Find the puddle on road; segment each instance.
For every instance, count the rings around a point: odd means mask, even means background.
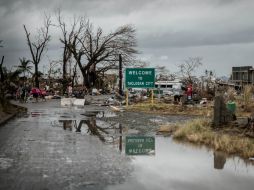
[[[205,148],[199,148],[173,142],[170,137],[164,137],[156,136],[155,143],[155,156],[127,156],[131,160],[130,165],[132,165],[134,170],[129,177],[126,177],[124,183],[109,186],[105,188],[109,190],[145,189],[150,190],[159,189],[163,190],[174,189],[182,190],[225,189],[236,190],[241,189],[248,190],[252,190],[254,185],[254,166],[245,162],[241,159],[237,158],[229,158],[221,152],[216,152],[210,151]],[[148,126],[148,121],[151,123],[160,123],[166,120],[162,117],[155,117],[139,115],[135,113],[130,113],[129,117],[124,116],[127,120],[121,129],[119,123],[123,119],[115,116],[118,114],[108,111],[95,111],[79,112],[76,118],[69,112],[59,112],[52,124],[53,127],[60,127],[67,132],[77,133],[77,134],[93,136],[106,144],[115,145],[125,157],[124,142],[125,135],[132,133],[131,128],[135,123],[135,128],[142,124],[146,127]],[[171,121],[180,120],[178,117],[168,118]],[[110,123],[102,119],[104,118],[112,118]],[[132,122],[134,117],[140,123]],[[147,123],[143,124],[146,120]],[[5,161],[6,164],[10,163]]]
[[[218,189],[253,189],[254,165],[247,163],[239,158],[229,158],[224,154],[220,152],[214,152],[204,148],[199,148],[187,145],[174,143],[170,137],[164,137],[156,136],[155,141],[155,156],[127,156],[131,158],[131,164],[134,168],[134,170],[124,183],[118,185],[108,186],[107,189],[117,190],[132,189],[145,189],[149,190],[160,189],[166,190],[171,189],[189,190]],[[121,126],[118,122],[113,125],[99,119],[99,117],[93,115],[85,120],[60,120],[62,129],[83,134],[95,136],[105,143],[116,145],[122,154],[125,155],[125,136],[131,132],[124,128],[120,129]]]
[[[107,110],[105,111],[100,112],[95,116],[98,118],[110,118],[117,117],[117,114],[114,112],[112,112]]]
[[[64,130],[79,133],[83,135],[88,135],[95,136],[101,140],[102,142],[112,144],[116,144],[122,142],[122,132],[127,130],[120,127],[122,126],[117,123],[112,125],[104,121],[98,120],[97,119],[95,115],[88,113],[90,114],[86,114],[87,118],[78,120],[68,119],[64,118],[57,121],[51,126],[55,126],[60,127]],[[119,145],[119,147],[121,146],[123,145]]]
[[[0,155],[0,170],[3,169],[3,170],[6,169],[10,168],[13,164],[13,159],[7,158],[2,155]]]
[[[87,120],[59,120],[60,126],[62,123],[62,127],[64,130],[73,131],[78,132],[76,133],[87,134],[97,136],[101,141],[105,142],[105,138],[102,133],[105,132],[103,129],[96,125],[96,120],[93,118],[91,118]]]
[[[123,184],[113,185],[106,188],[108,190],[118,190],[141,189],[152,190],[156,189],[165,190],[171,189],[184,190],[198,190],[211,189],[216,190],[221,189],[240,190],[238,189],[252,190],[254,185],[254,166],[245,162],[239,158],[229,158],[222,153],[218,152],[209,151],[205,148],[196,148],[181,144],[177,144],[168,137],[157,137],[156,138],[155,156],[132,156],[132,165],[134,166],[134,170],[131,175]]]
[[[83,135],[88,135],[97,136],[102,142],[109,143],[113,143],[113,144],[117,141],[119,141],[120,136],[119,131],[120,127],[119,123],[117,123],[111,124],[102,120],[99,119],[102,118],[110,118],[115,117],[118,115],[114,113],[107,110],[106,111],[90,110],[92,111],[88,111],[74,115],[70,113],[66,112],[58,113],[60,115],[57,120],[51,122],[51,126],[55,127],[59,127],[63,128],[63,130],[75,132],[77,133],[81,133]]]
[[[46,117],[50,116],[49,110],[45,109],[33,109],[35,110],[31,110],[29,115],[32,117]]]
[[[108,110],[104,110],[106,111],[87,111],[84,113],[82,113],[80,114],[88,117],[91,117],[96,116],[98,118],[110,118],[115,117],[118,115],[114,112],[112,112]]]

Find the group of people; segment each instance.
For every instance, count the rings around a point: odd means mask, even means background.
[[[30,99],[34,99],[37,103],[40,97],[42,100],[46,100],[45,98],[46,94],[46,90],[37,88],[33,88],[25,85],[22,85],[17,89],[16,94],[16,100],[18,100],[23,103],[28,101]]]

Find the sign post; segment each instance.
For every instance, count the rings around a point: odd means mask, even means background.
[[[154,92],[152,88],[151,98],[151,102],[153,106],[154,104]]]

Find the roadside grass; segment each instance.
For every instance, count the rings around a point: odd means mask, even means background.
[[[253,99],[250,101],[246,103],[246,101],[249,101],[247,100],[246,99],[246,95],[245,97],[245,101],[243,96],[239,96],[239,95],[234,97],[234,100],[236,104],[236,116],[241,117],[250,117],[252,114],[254,110],[254,99]],[[247,104],[247,107],[246,105]]]
[[[193,105],[176,105],[171,103],[167,103],[157,100],[159,99],[154,99],[154,104],[151,104],[151,100],[147,100],[141,103],[137,103],[130,105],[126,108],[126,110],[131,111],[138,111],[148,113],[162,114],[169,115],[186,115],[201,116],[205,116],[212,117],[213,113],[213,102],[208,102],[208,105],[204,106],[198,105],[191,106]],[[251,117],[254,110],[254,101],[250,101],[248,104],[247,109],[244,104],[243,97],[241,96],[234,96],[234,100],[236,104],[236,111],[235,113],[237,117]]]
[[[180,105],[168,104],[160,102],[154,102],[154,104],[152,104],[149,102],[145,102],[143,103],[139,103],[131,105],[130,104],[127,108],[126,106],[126,110],[131,111],[136,111],[148,113],[168,114],[169,115],[191,115],[196,116],[203,115],[210,116],[212,111],[212,110],[211,106],[203,107],[199,106],[185,105]]]
[[[244,158],[254,157],[254,140],[250,138],[239,135],[241,134],[236,135],[228,134],[222,130],[215,130],[210,127],[209,119],[195,119],[191,121],[181,124],[168,125],[168,126],[164,125],[161,127],[162,131],[172,133],[173,139],[180,141],[185,141],[190,142],[194,144],[201,145],[206,145],[212,148],[217,151],[222,151],[230,155],[238,155]]]

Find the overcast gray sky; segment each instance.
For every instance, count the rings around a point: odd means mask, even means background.
[[[4,48],[0,48],[0,56],[5,55],[6,59],[5,64],[14,65],[19,63],[18,57],[25,57],[31,59],[26,42],[23,26],[24,23],[29,30],[33,31],[41,25],[44,11],[51,13],[58,8],[62,9],[65,18],[71,18],[75,15],[80,16],[86,15],[95,25],[100,26],[106,31],[111,31],[124,24],[132,24],[137,28],[138,50],[141,51],[140,58],[154,65],[165,65],[172,72],[177,71],[177,66],[189,57],[196,57],[198,56],[203,58],[203,66],[199,70],[200,74],[206,69],[215,71],[217,76],[230,75],[232,66],[248,65],[253,66],[254,60],[254,0],[70,0],[66,1],[58,0],[0,0],[0,39],[4,41]],[[58,32],[56,28],[51,28],[52,39],[47,54],[44,55],[42,62],[45,64],[50,60],[60,59],[61,55]]]

